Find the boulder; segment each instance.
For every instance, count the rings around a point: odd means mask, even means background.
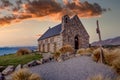
[[[17,71],[22,68],[22,65],[20,64],[16,66],[18,67],[15,68],[15,71]]]
[[[79,54],[75,54],[76,57],[82,56]]]
[[[2,71],[2,74],[7,75],[13,72],[14,70],[14,66],[13,65],[9,65],[6,69],[5,67],[5,70]]]
[[[65,54],[63,54],[59,57],[64,61],[66,60],[69,59],[69,57],[67,53]]]
[[[5,66],[0,66],[0,72],[2,72],[5,68]]]
[[[47,59],[42,59],[42,64],[46,63],[50,61],[49,58]]]
[[[24,64],[22,68],[28,68],[28,65],[26,64]]]
[[[60,57],[58,58],[57,59],[58,62],[63,62],[64,60]]]
[[[28,67],[32,67],[33,66],[39,65],[35,59],[34,61],[32,61],[28,63],[27,62]]]
[[[36,60],[36,63],[39,65],[43,63],[39,60]]]

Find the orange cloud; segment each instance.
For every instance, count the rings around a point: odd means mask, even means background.
[[[13,4],[8,0],[0,0],[3,3],[0,5],[0,9],[5,9],[9,7],[12,9],[10,9],[12,13],[11,15],[13,16],[5,16],[1,18],[0,19],[0,25],[4,25],[9,24],[13,22],[17,22],[21,21],[25,19],[36,18],[41,18],[41,17],[43,18],[47,16],[54,20],[54,19],[58,20],[61,19],[62,16],[67,14],[67,15],[71,16],[75,14],[76,14],[80,17],[90,17],[99,16],[104,12],[107,10],[102,8],[101,7],[100,5],[96,3],[92,4],[86,1],[84,2],[82,2],[78,0],[73,0],[71,1],[67,0],[63,0],[63,4],[58,3],[56,0],[16,0],[15,2],[17,6],[13,6],[15,5]]]

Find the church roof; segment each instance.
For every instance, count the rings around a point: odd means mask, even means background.
[[[48,29],[38,40],[38,41],[41,40],[48,38],[53,36],[58,35],[61,33],[62,29],[62,24],[59,24],[53,27]]]

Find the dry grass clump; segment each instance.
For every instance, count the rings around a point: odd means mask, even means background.
[[[109,62],[114,69],[115,69],[118,74],[120,74],[120,49],[118,47],[116,50],[115,48],[112,52],[111,50],[111,54],[115,54],[113,56],[113,60],[112,58],[110,62]]]
[[[120,73],[120,58],[118,59],[113,60],[112,64],[113,70],[114,68],[119,75]]]
[[[30,52],[32,51],[26,48],[22,48],[20,49],[15,53],[19,56],[28,54],[32,53]]]
[[[110,77],[105,77],[102,75],[96,75],[87,79],[90,80],[120,80],[120,77],[119,76],[114,79],[108,78]]]
[[[81,54],[81,55],[87,52],[86,51],[84,48],[79,49],[77,50],[77,54]]]
[[[100,60],[100,56],[101,50],[102,49],[98,48],[94,50],[93,53],[92,57],[94,61],[98,62]],[[105,54],[108,54],[110,52],[106,49],[103,49],[103,53],[105,57]]]
[[[56,51],[56,53],[55,51],[53,57],[54,55],[54,59],[58,59],[56,58],[60,57],[61,53],[60,51]]]
[[[91,53],[92,54],[94,49],[92,48],[87,48],[86,51],[87,53]]]
[[[107,65],[108,65],[115,69],[118,74],[120,74],[120,50],[118,47],[117,49],[111,50],[103,49],[104,57],[106,59],[104,59]],[[101,52],[99,48],[97,49],[93,52],[93,56],[92,56],[94,61],[96,61],[96,62],[100,60],[100,52]]]
[[[112,66],[114,60],[119,59],[120,61],[120,54],[119,53],[115,53],[115,51],[110,51],[109,54],[105,54],[105,59],[107,64],[111,66]]]
[[[71,45],[66,45],[62,47],[59,51],[62,53],[67,53],[68,52],[73,53],[74,51],[74,50]]]
[[[77,50],[77,54],[84,55],[91,55],[93,52],[94,51],[90,48],[84,49],[86,48],[82,48]]]
[[[95,76],[94,76],[88,79],[89,80],[110,80],[108,79],[103,79],[105,78],[101,75],[97,75]]]
[[[22,69],[18,70],[18,71],[13,73],[12,76],[12,80],[43,80],[38,76],[40,75],[34,74],[33,75],[30,71],[29,73],[29,70],[25,69]]]

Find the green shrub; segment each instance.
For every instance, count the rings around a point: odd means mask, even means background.
[[[42,80],[39,75],[35,74],[32,74],[29,70],[25,69],[21,69],[17,71],[12,74],[12,80]]]
[[[32,53],[30,52],[32,51],[26,48],[22,48],[20,49],[15,53],[19,56],[28,54]]]

